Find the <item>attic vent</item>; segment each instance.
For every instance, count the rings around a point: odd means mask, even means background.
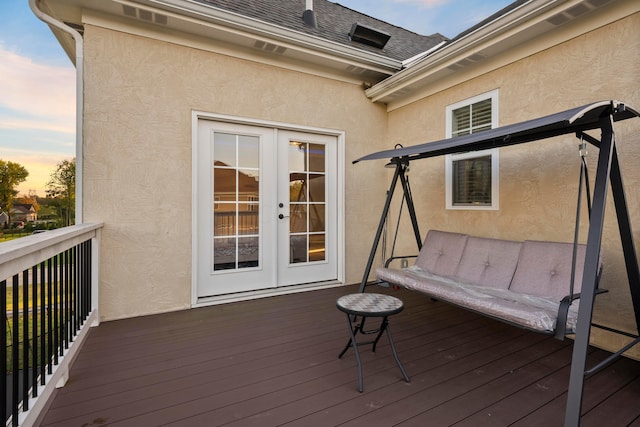
[[[281,54],[283,54],[286,50],[286,48],[284,47],[258,40],[254,43],[253,47],[257,49],[272,53]]]
[[[354,23],[351,28],[349,35],[352,41],[353,41],[365,44],[381,49],[386,45],[391,36],[387,33],[375,29],[358,23]]]
[[[125,5],[123,5],[123,11],[124,15],[137,18],[137,9],[133,7]]]
[[[589,0],[582,4],[578,4],[562,12],[547,19],[546,21],[555,26],[561,25],[588,12],[592,11],[602,6],[611,1],[612,0]]]
[[[567,10],[568,14],[574,17],[576,17],[590,10],[587,6],[579,4]]]
[[[565,23],[571,19],[562,13],[549,17],[546,21],[555,26],[557,26]]]
[[[123,5],[123,14],[126,16],[139,19],[148,22],[150,22],[162,25],[166,25],[168,21],[168,16],[160,14],[147,10],[143,9],[138,9],[134,7],[126,5]]]
[[[595,7],[599,7],[609,2],[611,0],[589,0],[588,3]]]
[[[447,67],[449,70],[457,71],[466,67],[474,63],[476,63],[486,58],[485,54],[480,53],[476,53],[466,58],[459,61]]]

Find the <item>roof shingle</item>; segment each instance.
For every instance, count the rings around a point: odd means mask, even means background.
[[[318,24],[317,28],[306,25],[302,18],[305,8],[305,0],[201,0],[197,1],[217,8],[307,34],[384,56],[393,59],[402,61],[428,50],[440,43],[449,39],[439,34],[435,34],[428,36],[418,34],[335,3],[325,0],[314,0],[314,10]],[[390,39],[382,50],[368,45],[350,40],[349,33],[352,26],[356,22],[392,35]]]

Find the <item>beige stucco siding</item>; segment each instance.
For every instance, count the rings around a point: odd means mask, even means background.
[[[85,29],[84,201],[84,220],[105,222],[100,258],[100,311],[102,319],[113,319],[186,308],[191,305],[192,231],[192,110],[344,131],[346,135],[345,150],[345,222],[346,283],[358,282],[365,263],[377,217],[383,200],[370,197],[384,187],[384,178],[374,165],[352,166],[351,159],[381,147],[386,133],[387,114],[384,106],[372,104],[364,95],[360,85],[234,58],[215,53],[87,25]]]
[[[495,89],[499,89],[499,125],[510,124],[601,100],[618,99],[640,109],[640,88],[637,83],[640,72],[640,13],[568,41],[529,57],[391,112],[389,120],[389,145],[396,143],[412,144],[445,138],[445,106]],[[500,211],[449,211],[445,209],[444,177],[444,158],[429,159],[413,163],[410,174],[413,192],[417,200],[419,217],[424,233],[431,228],[455,231],[497,238],[572,241],[580,165],[577,147],[579,142],[573,135],[560,138],[500,149]],[[602,286],[610,290],[609,294],[596,298],[595,321],[635,332],[635,326],[613,205],[609,203],[603,246],[604,270]],[[616,125],[619,152],[636,242],[640,237],[640,120],[635,119]],[[595,343],[610,348],[618,338],[594,332]],[[593,182],[598,149],[590,147],[588,161]],[[586,241],[586,210],[583,216],[582,241]]]

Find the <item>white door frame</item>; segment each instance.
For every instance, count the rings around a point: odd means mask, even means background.
[[[260,120],[193,110],[192,115],[192,193],[191,202],[192,222],[192,236],[191,303],[192,307],[224,303],[233,301],[244,300],[321,288],[326,287],[340,286],[344,284],[345,271],[345,235],[344,231],[345,213],[344,205],[345,201],[344,181],[345,161],[345,131],[316,127],[295,125],[295,124],[264,120]],[[210,120],[243,125],[267,127],[269,128],[327,135],[337,137],[337,192],[336,196],[337,210],[337,282],[319,283],[278,288],[228,295],[198,298],[198,267],[197,256],[198,246],[197,213],[196,206],[198,194],[198,164],[197,160],[198,134],[198,120]],[[272,215],[278,215],[274,211]]]

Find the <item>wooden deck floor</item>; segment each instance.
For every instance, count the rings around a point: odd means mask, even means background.
[[[91,332],[72,369],[68,384],[57,392],[48,410],[41,418],[41,426],[247,426],[396,426],[508,426],[562,426],[573,341],[562,342],[496,322],[407,291],[378,288],[374,291],[394,294],[405,301],[405,311],[391,318],[391,326],[399,355],[412,381],[405,384],[392,357],[386,338],[382,339],[375,354],[368,347],[362,350],[364,369],[364,393],[358,393],[356,364],[352,349],[341,359],[336,358],[348,339],[346,316],[335,308],[335,299],[357,289],[344,287],[103,323]],[[640,363],[624,358],[587,380],[583,408],[582,426],[640,426]],[[604,358],[608,353],[594,349],[590,355],[591,362]]]

